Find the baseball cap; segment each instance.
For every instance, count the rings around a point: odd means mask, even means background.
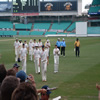
[[[16,63],[12,66],[17,68],[21,67]]]
[[[46,85],[45,84],[42,88],[42,89],[46,89],[47,91],[47,93],[48,95],[52,93],[50,92],[52,91],[48,90],[50,88]]]
[[[21,70],[20,71],[16,73],[16,77],[19,78],[20,78],[20,82],[25,82],[25,81],[27,78],[27,76],[25,72]]]
[[[63,40],[65,40],[64,37]]]

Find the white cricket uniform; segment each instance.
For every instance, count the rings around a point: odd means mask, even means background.
[[[36,73],[40,73],[40,68],[39,63],[40,53],[39,49],[35,49],[34,52],[34,59],[35,67],[35,71]]]
[[[47,43],[46,41],[45,46],[46,48],[45,49],[47,50],[48,54],[49,57],[49,52],[50,48],[49,47],[51,46],[50,42]]]
[[[40,51],[42,51],[42,42],[38,42],[38,46]]]
[[[47,58],[48,54],[46,53],[48,53],[45,49],[43,52],[43,49],[40,53],[41,63],[41,67],[42,77],[42,81],[46,81],[47,78],[46,77],[47,65]]]
[[[34,53],[35,48],[36,49],[35,47],[38,45],[37,42],[33,42],[33,55]]]
[[[33,53],[33,42],[29,42],[29,56],[31,61],[32,61]]]
[[[19,41],[16,42],[15,40],[14,44],[15,50],[15,61],[19,60],[18,59],[18,53]]]
[[[58,72],[59,60],[60,50],[58,48],[54,48],[53,52],[54,58],[54,73]]]
[[[29,44],[25,43],[25,48],[28,49],[28,45]]]
[[[21,57],[22,65],[22,69],[26,74],[26,62],[27,58],[26,60],[27,54],[27,49],[25,48],[21,48],[21,53],[20,51],[21,55],[20,53]]]
[[[21,52],[22,44],[24,43],[20,42],[22,43],[19,42],[18,53],[18,57],[21,58],[20,56]]]

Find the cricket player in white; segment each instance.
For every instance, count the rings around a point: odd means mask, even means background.
[[[33,55],[33,43],[32,39],[30,39],[29,46],[29,56],[31,61],[32,61]]]
[[[27,49],[25,48],[25,44],[23,44],[23,47],[21,49],[21,57],[22,65],[22,69],[26,74],[26,62],[27,58],[26,60],[27,54]]]
[[[39,48],[40,52],[42,49],[42,43],[40,38],[39,40],[38,44]]]
[[[21,53],[22,44],[22,40],[19,40],[18,52],[18,58],[21,59],[20,55]]]
[[[48,55],[46,50],[44,48],[44,44],[42,47],[42,51],[40,53],[39,65],[40,67],[40,63],[41,61],[41,66],[42,78],[43,83],[44,82],[48,79],[46,78],[47,66],[47,59]]]
[[[25,47],[27,50],[28,52],[28,45],[26,41],[27,40],[24,41]]]
[[[16,37],[16,41],[14,42],[15,54],[15,60],[17,63],[18,59],[18,52],[19,42],[17,38]]]
[[[34,51],[34,58],[35,68],[35,72],[39,74],[40,74],[40,69],[39,62],[40,54],[40,50],[38,49],[38,45],[36,45],[36,49]]]
[[[36,39],[34,39],[33,46],[33,53],[34,55],[34,50],[37,48],[35,48],[37,44]]]
[[[57,73],[58,72],[59,60],[60,51],[57,47],[57,45],[55,45],[55,47],[53,51],[54,59],[54,73]]]
[[[48,54],[47,64],[49,64],[49,58],[50,54],[49,56],[50,51],[50,47],[51,45],[49,40],[47,40],[47,42],[45,44],[45,50],[47,50]]]

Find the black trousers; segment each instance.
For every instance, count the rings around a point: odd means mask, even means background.
[[[60,51],[60,47],[56,47],[59,49]]]
[[[76,47],[76,58],[78,54],[79,57],[80,51],[79,47]]]
[[[65,56],[65,47],[61,47],[61,55]]]

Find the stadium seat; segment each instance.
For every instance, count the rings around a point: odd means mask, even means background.
[[[50,35],[57,34],[57,32],[46,32],[45,35]]]
[[[30,31],[19,31],[19,35],[29,35]]]
[[[100,0],[93,0],[92,5],[100,5]]]
[[[100,34],[100,27],[88,27],[87,31],[89,35],[90,34]]]
[[[97,7],[90,7],[89,12],[90,13],[95,13],[99,12],[100,8],[100,6],[95,6]]]
[[[50,26],[50,23],[34,23],[34,29],[47,29],[48,30]]]
[[[32,23],[28,23],[30,24],[15,24],[15,29],[31,29],[32,25]]]
[[[32,35],[43,35],[44,32],[37,31],[33,31],[29,34]]]
[[[51,30],[52,29],[61,30],[65,30],[71,23],[71,21],[67,22],[63,22],[59,23],[53,23]]]
[[[76,22],[75,22],[66,30],[69,31],[73,31],[74,30],[76,26]]]
[[[16,31],[0,31],[0,35],[16,35]]]
[[[13,24],[11,22],[7,21],[0,21],[0,28],[8,28],[12,29],[13,28]]]

